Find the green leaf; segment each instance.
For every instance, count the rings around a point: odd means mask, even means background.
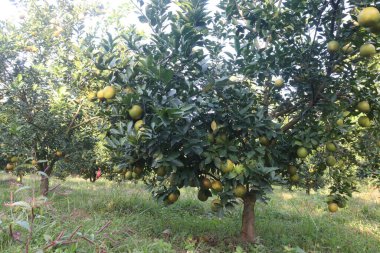
[[[171,163],[177,167],[184,167],[184,165],[180,160],[176,159],[172,160],[171,159]]]
[[[173,71],[168,69],[160,68],[159,71],[160,71],[159,74],[159,78],[165,83],[167,83],[172,80],[174,73]]]

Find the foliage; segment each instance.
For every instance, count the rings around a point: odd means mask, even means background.
[[[273,184],[287,184],[316,190],[326,184],[330,185],[332,199],[344,199],[356,190],[357,171],[367,170],[366,175],[378,176],[378,166],[366,167],[360,160],[376,163],[367,148],[357,146],[362,142],[373,148],[372,144],[378,140],[378,96],[379,90],[377,64],[378,57],[364,58],[357,54],[360,46],[369,41],[375,45],[379,43],[377,35],[354,23],[358,12],[356,3],[344,3],[340,1],[271,1],[256,3],[244,1],[221,1],[216,12],[206,12],[207,1],[178,1],[174,12],[171,1],[141,2],[141,20],[150,24],[152,34],[148,41],[137,34],[109,39],[103,43],[103,55],[107,56],[108,68],[112,70],[108,83],[118,88],[118,93],[111,104],[104,102],[100,105],[104,112],[111,113],[108,146],[114,153],[114,162],[119,164],[120,172],[137,179],[141,178],[149,184],[157,197],[170,203],[170,193],[178,194],[178,188],[186,186],[199,187],[202,191],[209,187],[202,184],[204,177],[223,182],[223,191],[211,191],[220,198],[224,207],[233,204],[237,195],[234,189],[241,184],[263,200]],[[342,48],[337,52],[328,52],[327,45],[330,40],[337,40],[341,46],[350,43],[354,50],[347,54]],[[129,61],[122,67],[112,63],[123,62],[115,48],[114,44],[128,47],[127,57]],[[368,115],[372,127],[366,128],[357,125],[358,116]],[[372,109],[365,113],[358,111],[355,106],[361,101],[368,101]],[[143,116],[135,118],[129,109],[138,104],[143,110]],[[339,149],[335,152],[326,151],[325,144],[332,141]],[[289,175],[288,165],[295,165],[297,169],[296,175]],[[296,154],[300,146],[307,157],[303,159]],[[334,165],[326,166],[327,157],[338,161]],[[232,161],[233,171],[225,171],[228,160]],[[273,83],[278,76],[284,80],[284,88],[281,82]],[[140,118],[144,121],[142,127],[135,125]]]

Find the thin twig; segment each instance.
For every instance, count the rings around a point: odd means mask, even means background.
[[[72,233],[69,237],[69,240],[71,240],[77,232],[82,226],[81,225],[77,227]]]
[[[93,245],[95,245],[95,243],[91,240],[83,236],[79,237],[81,238]]]
[[[56,189],[62,185],[60,184],[58,184],[58,185],[54,187],[51,189],[50,189],[45,193],[52,192]]]
[[[99,229],[99,230],[95,232],[97,234],[101,232],[107,228],[107,227],[113,222],[109,221],[104,225]]]

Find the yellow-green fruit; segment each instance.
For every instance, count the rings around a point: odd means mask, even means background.
[[[126,94],[130,94],[134,93],[134,92],[133,88],[129,87],[126,87],[124,90],[124,91]]]
[[[227,173],[231,172],[234,168],[235,165],[229,158],[224,166],[222,166],[222,169],[223,173]]]
[[[342,47],[343,52],[348,54],[353,52],[354,50],[355,49],[351,46],[350,42],[349,44],[346,44],[346,45]]]
[[[38,161],[36,160],[32,160],[31,164],[34,166],[36,166],[38,163]]]
[[[337,125],[339,126],[343,126],[344,124],[344,123],[343,119],[338,119],[336,122]]]
[[[114,87],[112,86],[106,86],[103,90],[103,94],[105,99],[111,99],[115,97],[116,93],[116,91]]]
[[[328,156],[326,159],[326,164],[329,166],[334,166],[336,163],[337,162],[334,156]]]
[[[217,192],[221,192],[223,190],[223,186],[221,182],[217,180],[215,181],[213,181],[211,185],[211,188]]]
[[[33,52],[34,53],[38,51],[38,48],[35,46],[26,46],[25,49],[25,51],[29,52]]]
[[[292,176],[297,174],[297,167],[292,165],[288,166],[288,170],[287,168],[289,175],[291,175]]]
[[[137,174],[137,175],[141,175],[142,174],[144,170],[143,167],[139,166],[135,166],[137,167],[134,167],[133,172]]]
[[[259,141],[261,145],[268,146],[269,144],[270,143],[268,138],[264,136],[260,137],[259,136]]]
[[[240,164],[238,164],[234,166],[234,169],[235,173],[239,174],[243,174],[245,172],[245,168],[244,165]]]
[[[297,154],[299,158],[306,158],[308,154],[308,152],[306,148],[302,147],[301,147],[297,149]]]
[[[208,196],[205,191],[206,190],[199,190],[199,191],[197,196],[199,200],[205,202],[203,201],[207,201],[208,197]]]
[[[294,174],[296,175],[292,175],[290,178],[290,182],[295,183],[297,183],[298,182],[300,178],[298,174]]]
[[[130,116],[133,120],[137,120],[141,119],[143,112],[143,110],[141,106],[137,105],[133,105],[131,109],[129,109],[129,112],[128,110]]]
[[[215,140],[216,140],[216,143],[219,144],[223,144],[227,141],[227,137],[226,134],[220,134],[222,135],[218,135]]]
[[[326,149],[331,152],[335,152],[337,148],[336,147],[334,143],[330,142],[329,142],[327,143],[326,144]]]
[[[363,127],[369,127],[371,126],[371,122],[369,118],[366,116],[361,116],[360,118],[359,116],[358,123],[359,125]]]
[[[135,179],[141,178],[140,177],[140,175],[136,174],[138,173],[132,172],[132,178]]]
[[[18,157],[14,156],[13,157],[12,156],[10,160],[12,163],[16,163],[18,161]]]
[[[211,124],[211,127],[212,131],[216,131],[218,127],[216,122],[214,119]]]
[[[213,88],[213,83],[212,85],[211,83],[206,85],[202,88],[202,92],[206,93],[212,90]]]
[[[364,8],[359,14],[357,18],[358,18],[358,22],[361,26],[366,27],[370,27],[374,25],[378,22],[380,22],[380,14],[377,8],[373,7],[366,7],[368,8]]]
[[[87,95],[87,99],[91,101],[92,100],[93,100],[97,97],[97,93],[93,91],[89,92]]]
[[[360,47],[360,55],[363,57],[370,57],[376,54],[376,49],[374,45],[367,43],[369,44],[365,44]]]
[[[233,192],[236,197],[240,197],[240,198],[244,197],[245,193],[246,195],[247,190],[245,186],[241,185],[237,185],[235,189],[234,188]]]
[[[127,180],[131,180],[133,177],[133,172],[132,171],[128,171],[125,173],[125,177]]]
[[[328,206],[328,210],[333,213],[337,212],[339,207],[338,206],[336,203],[332,202],[333,203],[329,203]]]
[[[170,193],[168,196],[168,201],[171,203],[173,203],[177,201],[179,197],[179,194],[177,193]]]
[[[113,168],[113,173],[121,173],[122,171],[122,169],[116,166]]]
[[[358,103],[357,108],[360,112],[366,113],[370,112],[371,109],[369,104],[368,101],[362,101]]]
[[[334,65],[333,70],[333,72],[338,73],[342,73],[344,69],[344,67],[340,65]]]
[[[213,212],[217,212],[221,207],[221,200],[219,199],[214,199],[211,203],[211,209]]]
[[[103,90],[99,90],[97,93],[97,98],[100,100],[104,99],[104,91]]]
[[[161,176],[162,177],[166,175],[166,171],[165,167],[159,167],[156,172],[157,176]]]
[[[348,111],[344,111],[343,114],[344,117],[346,117],[350,115],[350,112]]]
[[[63,28],[59,27],[58,26],[54,32],[53,33],[54,38],[55,37],[59,37],[63,31]]]
[[[334,40],[329,42],[328,41],[327,50],[332,53],[333,52],[335,52],[339,50],[339,42],[338,42]]]
[[[139,120],[135,122],[134,127],[135,131],[137,131],[144,125],[144,121],[143,120]]]
[[[209,133],[207,135],[207,140],[211,143],[215,142],[214,141],[214,137],[213,134]]]
[[[61,151],[56,151],[55,155],[58,157],[62,157],[63,156],[63,152]]]
[[[281,78],[277,79],[276,79],[274,83],[274,86],[279,88],[283,86],[284,84],[284,80]]]
[[[294,76],[293,80],[294,78],[294,81],[299,82],[303,82],[305,79],[305,77],[301,75],[302,76]]]
[[[14,169],[14,165],[10,163],[9,162],[6,166],[6,169],[9,170],[13,170]]]
[[[201,182],[201,187],[204,189],[210,189],[212,185],[210,180],[207,178],[203,178]]]

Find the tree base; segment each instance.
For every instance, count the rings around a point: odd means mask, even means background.
[[[254,243],[256,238],[255,235],[255,231],[254,227],[255,219],[254,208],[256,200],[255,194],[251,192],[251,193],[246,194],[243,199],[243,203],[244,207],[243,208],[242,221],[241,238],[243,242],[252,243]]]
[[[40,187],[40,191],[41,195],[46,196],[47,196],[47,195],[49,191],[49,178],[45,177],[46,176],[41,176]]]

